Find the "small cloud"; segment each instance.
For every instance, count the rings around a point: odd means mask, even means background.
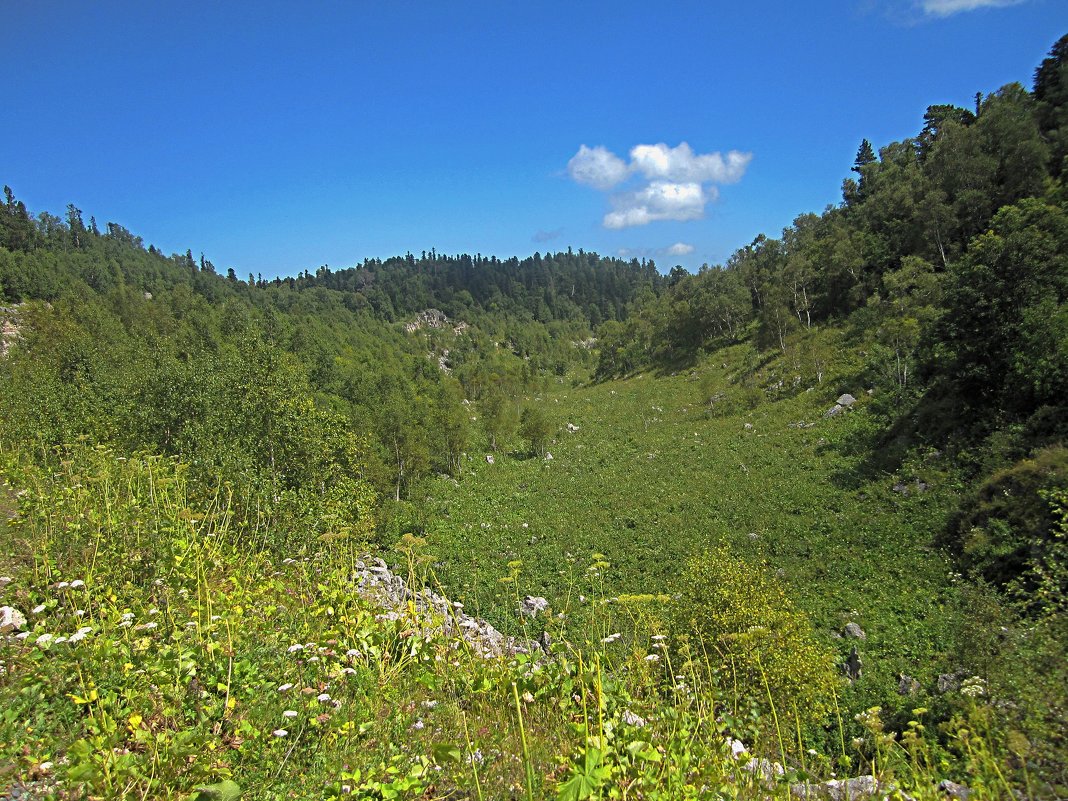
[[[725,158],[719,153],[695,154],[687,142],[683,142],[673,149],[662,143],[651,145],[638,145],[631,150],[631,167],[650,179],[664,179],[677,182],[694,182],[734,183],[740,179],[753,155],[731,150]]]
[[[703,214],[705,204],[719,196],[714,186],[705,191],[699,183],[673,183],[665,181],[654,181],[640,190],[615,196],[610,200],[616,209],[605,215],[603,223],[606,228],[616,229],[647,224],[654,221],[665,220],[686,221],[700,218]]]
[[[563,228],[559,228],[549,231],[539,230],[533,235],[532,240],[537,243],[542,243],[551,241],[560,237],[563,232]]]
[[[716,184],[734,183],[742,178],[752,158],[752,154],[734,150],[727,152],[695,153],[688,143],[682,142],[674,148],[662,143],[637,145],[630,150],[628,163],[602,146],[590,147],[583,144],[568,163],[568,174],[577,182],[606,192],[627,181],[629,191],[619,191],[608,198],[613,209],[603,217],[604,228],[621,229],[663,220],[686,221],[702,218],[706,204],[719,198]]]
[[[669,255],[679,256],[688,255],[696,250],[693,244],[679,242],[672,245],[666,249],[666,254]]]
[[[610,189],[627,178],[629,169],[623,160],[602,146],[590,148],[583,144],[577,153],[568,162],[568,174],[578,183],[587,185],[602,191]]]
[[[1006,7],[1020,4],[1027,0],[921,0],[920,5],[925,14],[930,16],[947,17],[957,13],[975,10],[982,8],[991,8]]]

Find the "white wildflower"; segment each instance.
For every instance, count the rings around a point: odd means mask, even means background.
[[[36,638],[35,643],[38,647],[47,648],[51,643],[55,636],[49,633],[48,633],[44,633]]]
[[[276,737],[285,737],[288,735],[288,731],[280,728],[273,731],[272,734]]]
[[[121,619],[123,621],[132,621],[135,617],[132,612],[126,612],[122,614]]]
[[[317,700],[320,702],[326,702],[331,700],[331,696],[327,693],[322,693],[317,696]]]
[[[77,617],[84,617],[86,613],[86,611],[82,609],[78,609],[73,613]]]
[[[29,636],[30,632],[26,631],[28,632],[22,632],[16,635],[15,634],[16,639],[24,640]]]
[[[69,643],[76,643],[86,638],[92,631],[92,627],[86,626],[78,629],[76,633],[70,636],[68,640]]]
[[[287,648],[287,652],[292,653],[300,651],[304,649],[304,646],[301,644],[293,644]]]
[[[609,635],[601,640],[602,643],[607,644],[614,642],[621,638],[621,633],[617,632]]]
[[[643,658],[646,660],[644,661],[655,662],[660,660],[660,656],[657,654],[649,654]]]
[[[298,714],[295,710],[286,710],[281,714],[286,718],[296,718]]]
[[[74,589],[84,587],[86,582],[80,579],[76,579],[70,583],[70,588]]]
[[[285,692],[293,688],[294,685],[291,683],[284,683],[278,687],[278,692]]]
[[[654,635],[650,638],[655,642],[661,642],[667,639],[665,635],[659,634],[658,635]]]
[[[46,604],[41,604],[31,609],[31,613],[36,615],[42,613],[46,608]]]
[[[360,652],[355,648],[351,648],[346,651],[346,656],[352,657],[359,655]]]

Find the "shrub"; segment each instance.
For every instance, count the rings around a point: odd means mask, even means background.
[[[802,726],[824,721],[832,707],[833,691],[836,680],[832,654],[818,643],[808,617],[793,607],[784,590],[765,565],[752,565],[721,548],[690,559],[675,597],[671,614],[676,631],[692,635],[718,668],[725,691],[742,709],[752,705],[780,716],[795,717]]]

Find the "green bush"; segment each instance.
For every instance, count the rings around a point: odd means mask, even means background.
[[[1054,514],[1042,492],[1068,487],[1068,448],[1059,445],[1040,450],[1033,455],[991,475],[964,504],[951,535],[951,545],[959,548],[963,565],[972,573],[1002,587],[1015,583],[1020,590],[1027,591],[1032,582],[1028,577],[1037,561],[1044,557],[1054,523]]]
[[[721,548],[691,559],[677,589],[671,614],[675,631],[693,636],[719,672],[726,691],[742,709],[752,705],[785,719],[795,717],[801,725],[817,724],[826,719],[832,707],[836,680],[832,654],[818,643],[808,617],[793,607],[784,590],[765,565],[753,565]]]

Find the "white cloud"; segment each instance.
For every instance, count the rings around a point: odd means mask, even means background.
[[[695,246],[691,244],[679,242],[672,245],[666,249],[667,255],[680,256],[687,255],[695,251]]]
[[[1005,7],[1019,4],[1027,0],[921,0],[920,5],[925,13],[932,16],[945,17],[958,13],[988,7]]]
[[[617,229],[645,224],[660,220],[671,220],[682,221],[698,219],[703,215],[705,204],[717,196],[716,188],[710,187],[706,192],[699,183],[675,183],[664,181],[654,181],[638,191],[613,196],[612,200],[615,210],[605,215],[603,223],[606,228]]]
[[[568,173],[576,182],[588,185],[599,190],[610,189],[627,178],[629,169],[623,160],[602,146],[590,148],[583,144],[577,153],[568,162]]]
[[[688,143],[683,142],[674,148],[663,143],[638,145],[631,149],[628,163],[601,145],[591,148],[583,144],[568,163],[568,174],[577,182],[605,192],[627,182],[631,190],[616,193],[609,198],[612,208],[603,218],[603,225],[610,229],[620,229],[663,220],[687,221],[702,218],[706,204],[719,198],[715,184],[736,183],[744,174],[753,155],[735,150],[727,152],[695,153]]]
[[[670,148],[664,142],[653,145],[638,145],[631,150],[631,167],[650,179],[665,179],[669,181],[733,183],[741,178],[752,156],[738,151],[731,150],[725,158],[718,152],[696,155],[685,141],[674,148]]]

